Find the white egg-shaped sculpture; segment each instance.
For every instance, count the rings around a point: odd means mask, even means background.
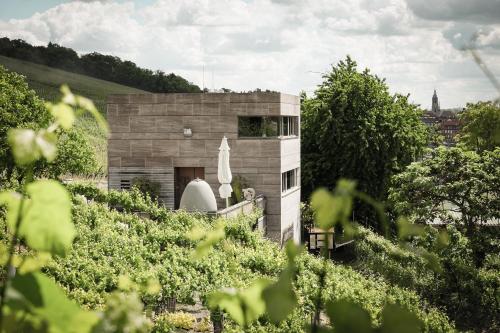
[[[180,204],[179,208],[185,210],[189,212],[197,212],[212,213],[217,211],[217,205],[215,196],[209,184],[203,180],[197,178],[188,183],[181,197]]]

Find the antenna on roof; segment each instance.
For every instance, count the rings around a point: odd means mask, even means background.
[[[202,76],[202,90],[204,93],[205,87],[205,66],[203,63]]]
[[[212,69],[212,91],[214,92],[215,91],[214,80],[214,72]]]

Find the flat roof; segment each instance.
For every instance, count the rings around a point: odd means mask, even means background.
[[[111,94],[107,96],[107,104],[125,104],[170,103],[174,104],[191,103],[242,103],[240,102],[271,103],[301,104],[299,96],[278,92],[260,92],[238,93],[233,92],[223,93],[211,92],[205,93],[159,93],[137,94]]]

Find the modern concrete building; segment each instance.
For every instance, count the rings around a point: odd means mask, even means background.
[[[109,189],[128,189],[135,177],[146,177],[161,184],[160,198],[166,206],[172,209],[177,208],[184,188],[189,181],[197,177],[205,180],[209,183],[218,199],[219,208],[225,207],[218,194],[219,183],[217,177],[218,150],[222,137],[226,135],[231,150],[230,162],[233,178],[237,176],[244,177],[251,187],[266,197],[266,236],[281,243],[291,238],[300,241],[300,103],[297,96],[278,93],[190,93],[127,95],[112,95],[108,97],[107,113],[111,131],[108,143]]]

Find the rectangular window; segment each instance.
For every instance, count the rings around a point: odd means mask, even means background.
[[[278,125],[279,117],[266,117],[256,116],[254,117],[238,117],[238,133],[239,137],[278,137]]]
[[[286,172],[282,173],[282,192],[285,192],[289,190],[299,186],[300,185],[299,170],[300,169],[296,168]]]
[[[122,179],[120,182],[120,189],[123,190],[130,190],[131,186],[131,184],[130,180],[128,180]]]
[[[242,117],[238,117],[238,137],[261,137],[265,138],[266,137],[273,138],[287,136],[297,136],[299,127],[298,122],[298,117],[285,116],[281,117],[250,116],[249,117],[244,116]]]
[[[298,134],[298,117],[290,116],[282,116],[280,120],[280,136],[284,137],[289,136],[297,136]]]

